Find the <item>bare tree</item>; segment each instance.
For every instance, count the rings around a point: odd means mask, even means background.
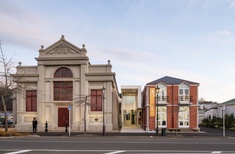
[[[11,92],[13,88],[13,79],[11,75],[12,71],[14,67],[12,60],[12,58],[8,59],[6,57],[2,49],[2,45],[0,40],[0,93],[1,99],[3,106],[5,117],[5,131],[8,131],[8,118],[6,106],[7,99],[10,99],[8,98],[12,96],[8,94]]]
[[[205,100],[202,96],[198,101],[199,104],[203,103]]]
[[[86,114],[87,110],[87,106],[89,106],[90,105],[89,100],[90,95],[77,95],[79,96],[75,97],[74,102],[80,105],[84,105],[84,135],[86,135],[86,118],[87,120],[86,116],[87,112]]]

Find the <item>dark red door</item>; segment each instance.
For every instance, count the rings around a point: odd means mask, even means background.
[[[68,108],[58,108],[58,127],[65,127],[66,125],[66,121],[68,125],[66,126],[69,126],[69,112]]]

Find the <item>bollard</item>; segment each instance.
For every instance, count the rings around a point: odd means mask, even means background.
[[[68,125],[66,120],[65,128],[65,132],[68,132]]]
[[[166,136],[166,128],[162,128],[162,136]]]
[[[45,132],[48,132],[48,124],[46,120],[45,127]]]

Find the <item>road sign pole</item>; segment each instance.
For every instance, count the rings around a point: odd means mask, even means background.
[[[71,134],[71,106],[69,104],[68,108],[69,112],[69,137]]]

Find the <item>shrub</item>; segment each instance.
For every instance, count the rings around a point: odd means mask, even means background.
[[[215,127],[219,128],[223,127],[223,119],[219,117],[215,118],[212,119],[206,118],[202,120],[202,124],[200,125],[207,127],[213,128]],[[233,113],[229,115],[227,114],[225,114],[225,127],[226,129],[230,129],[231,130],[233,128],[235,128],[235,118]]]
[[[213,128],[215,127],[215,119],[213,119],[215,118],[211,119],[206,118],[202,120],[202,126]]]
[[[227,114],[225,114],[225,127],[229,129],[234,127],[235,121],[234,114],[233,113],[229,115]]]

